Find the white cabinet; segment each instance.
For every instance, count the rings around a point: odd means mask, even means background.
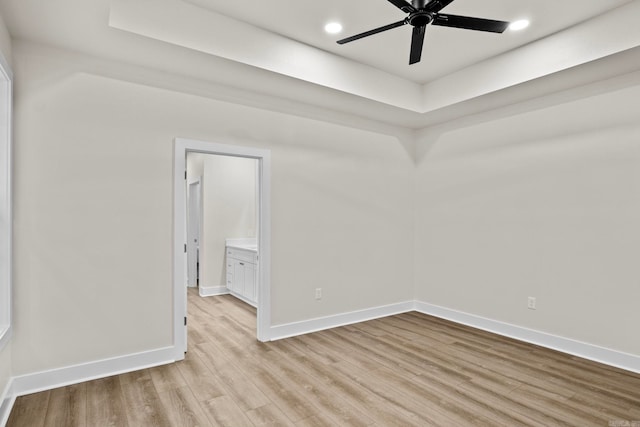
[[[256,268],[256,264],[252,263],[247,263],[244,267],[244,295],[254,306],[257,302],[257,286],[256,274],[257,270]]]
[[[226,281],[227,287],[231,294],[254,306],[257,306],[257,252],[254,250],[226,246]]]

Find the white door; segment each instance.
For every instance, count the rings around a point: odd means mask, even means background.
[[[198,267],[199,251],[200,229],[200,214],[201,210],[200,205],[200,180],[189,184],[188,191],[187,234],[187,265],[188,287],[196,287],[198,282]]]

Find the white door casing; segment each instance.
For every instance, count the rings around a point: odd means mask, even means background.
[[[185,277],[187,273],[187,265],[185,253],[185,247],[187,239],[186,214],[187,208],[186,158],[187,152],[193,152],[249,158],[257,160],[259,170],[257,194],[259,199],[257,237],[259,257],[257,267],[258,272],[257,289],[258,304],[257,311],[257,339],[263,342],[270,341],[271,314],[270,295],[270,240],[271,227],[270,214],[271,162],[269,150],[182,138],[176,138],[174,142],[174,215],[173,268],[174,304],[173,335],[176,360],[183,360],[187,342],[187,331],[186,322],[187,314]]]
[[[12,208],[12,170],[13,166],[12,157],[12,137],[13,75],[10,67],[4,56],[0,52],[0,351],[10,341],[12,333],[12,283],[13,279],[12,268],[12,225],[13,221]]]

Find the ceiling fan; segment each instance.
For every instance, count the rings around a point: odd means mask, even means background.
[[[510,26],[509,22],[438,13],[455,0],[412,0],[412,5],[404,0],[387,0],[409,16],[400,21],[336,41],[340,45],[408,24],[413,26],[409,65],[420,62],[425,34],[427,25],[432,25],[465,29],[498,33],[502,33]]]

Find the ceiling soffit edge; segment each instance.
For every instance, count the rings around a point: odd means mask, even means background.
[[[415,83],[272,33],[180,0],[112,0],[109,21],[111,27],[232,60],[420,114],[428,113],[595,60],[640,45],[640,26],[636,25],[634,17],[640,16],[640,2],[631,2],[598,17],[518,49],[499,55],[423,85]]]
[[[604,58],[640,46],[640,28],[637,24],[637,18],[640,14],[640,2],[631,2],[598,17],[527,45],[476,64],[424,85],[423,90],[423,113],[430,112],[512,87]]]
[[[110,27],[249,65],[301,80],[398,107],[409,111],[420,112],[422,103],[422,86],[418,84],[376,69],[304,44],[179,0],[112,0],[109,18]]]

